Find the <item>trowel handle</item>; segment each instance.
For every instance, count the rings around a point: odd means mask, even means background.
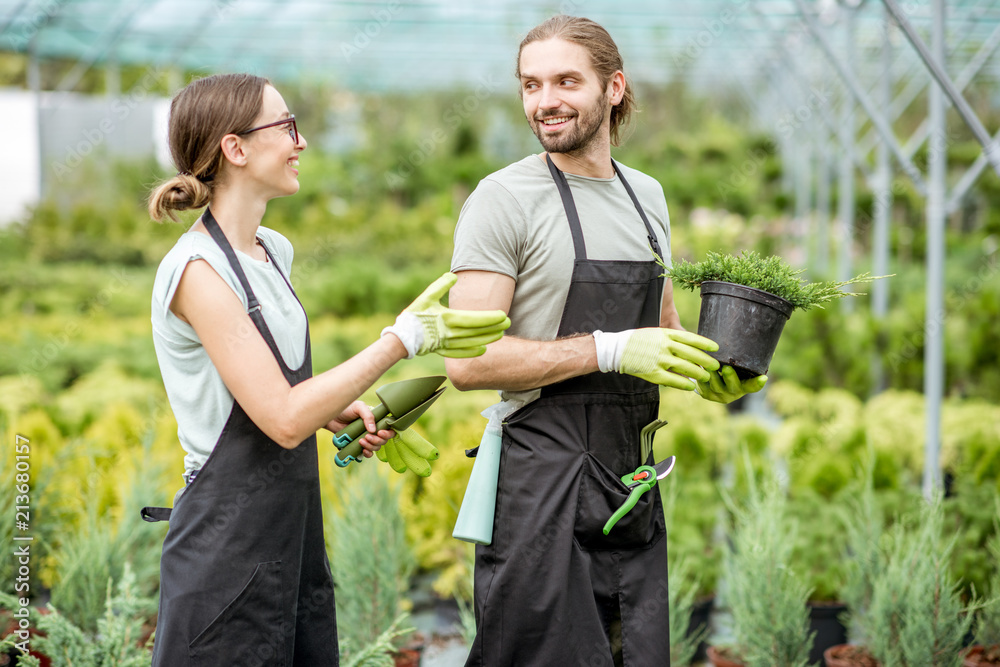
[[[333,438],[333,443],[340,450],[335,456],[335,462],[340,467],[345,467],[352,461],[360,461],[362,456],[362,448],[357,439],[363,436],[367,431],[364,422],[361,418],[357,418],[335,434]],[[373,408],[373,414],[376,421],[376,431],[384,428],[384,421],[389,414],[388,409],[385,405],[381,403]]]

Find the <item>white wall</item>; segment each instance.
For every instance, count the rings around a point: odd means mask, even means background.
[[[22,217],[27,207],[39,200],[41,179],[40,170],[41,166],[37,100],[33,93],[20,90],[0,90],[0,127],[4,128],[4,137],[0,151],[0,227]]]

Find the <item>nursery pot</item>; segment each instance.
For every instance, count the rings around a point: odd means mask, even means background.
[[[693,635],[703,626],[707,629],[711,628],[710,621],[715,599],[714,595],[698,599],[693,602],[691,615],[688,628],[688,636]],[[708,646],[707,641],[702,640],[696,650],[693,659],[697,661],[704,661],[707,657],[707,650]]]
[[[729,657],[728,653],[723,649],[713,646],[709,646],[707,650],[707,657],[714,667],[745,667],[744,663]]]
[[[823,655],[826,667],[880,667],[880,663],[874,659],[865,647],[848,644],[841,644],[827,648]]]
[[[826,649],[836,645],[844,644],[848,642],[847,629],[838,617],[848,609],[845,604],[834,602],[809,602],[810,618],[810,630],[815,632],[811,649],[809,655],[810,664],[822,663]]]
[[[765,374],[767,370],[785,323],[791,315],[793,307],[789,302],[775,295],[753,288],[726,282],[706,281],[700,285],[701,300],[698,333],[718,343],[719,351],[708,353],[722,364],[733,366],[741,380]]]
[[[988,647],[980,645],[974,645],[967,650],[963,656],[963,667],[991,667],[995,665],[1000,665],[1000,645]]]

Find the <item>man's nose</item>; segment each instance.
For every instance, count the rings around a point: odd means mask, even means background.
[[[558,108],[561,104],[561,100],[558,89],[554,86],[546,85],[542,87],[539,103],[539,107],[546,109]]]

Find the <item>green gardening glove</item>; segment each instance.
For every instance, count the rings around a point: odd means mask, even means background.
[[[409,469],[419,476],[428,477],[432,472],[430,462],[439,458],[439,452],[433,445],[417,433],[409,429],[399,432],[379,449],[376,453],[378,459],[389,464],[397,473],[402,473]]]
[[[696,388],[689,378],[709,383],[711,371],[719,370],[720,363],[705,352],[718,350],[718,345],[709,339],[687,331],[656,327],[651,327],[612,333],[594,331],[599,369],[603,372],[615,371],[636,376],[656,384],[689,391]]]
[[[450,272],[443,275],[433,283],[399,315],[394,325],[383,330],[382,336],[391,333],[397,336],[407,350],[408,358],[433,352],[446,357],[464,358],[482,355],[486,349],[486,345],[499,339],[510,325],[510,320],[502,310],[456,310],[443,306],[440,301],[457,281],[457,276]]]
[[[765,385],[768,379],[766,375],[761,375],[741,382],[733,366],[723,366],[719,372],[710,372],[710,378],[708,382],[697,381],[696,392],[707,400],[720,403],[727,404],[740,398],[747,394],[759,392]]]

